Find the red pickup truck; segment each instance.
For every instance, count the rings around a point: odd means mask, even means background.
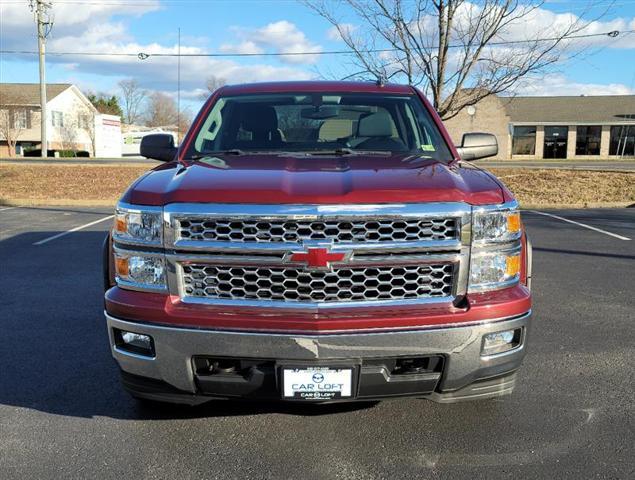
[[[413,396],[446,402],[497,397],[511,393],[525,352],[531,312],[531,250],[514,197],[497,178],[467,161],[497,154],[496,137],[480,133],[465,133],[460,147],[455,147],[431,105],[417,89],[407,86],[358,82],[287,82],[220,87],[205,104],[177,150],[171,135],[159,134],[143,137],[141,155],[166,162],[136,180],[118,202],[113,228],[104,244],[105,312],[112,353],[120,368],[124,387],[136,398],[198,405],[215,398],[317,402],[363,400]]]

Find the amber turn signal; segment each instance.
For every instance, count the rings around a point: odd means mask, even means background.
[[[115,259],[115,265],[116,271],[118,276],[123,277],[127,277],[129,273],[129,265],[128,258],[126,257],[120,257],[116,256]]]
[[[114,227],[116,232],[120,233],[124,233],[128,230],[127,229],[126,217],[122,215],[117,215],[115,218],[115,223]]]
[[[506,276],[510,277],[514,277],[520,273],[520,255],[510,256],[506,257]]]
[[[512,233],[516,233],[520,231],[521,227],[520,212],[513,212],[508,215],[507,220],[507,224],[508,232]]]

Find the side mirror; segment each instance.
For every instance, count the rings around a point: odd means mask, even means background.
[[[140,148],[140,154],[144,157],[161,161],[168,162],[174,160],[177,150],[174,144],[174,138],[171,134],[158,133],[144,136],[141,141]]]
[[[457,147],[457,151],[461,159],[465,161],[470,161],[497,155],[498,151],[498,146],[496,137],[494,135],[485,133],[467,133],[463,135],[461,145]]]

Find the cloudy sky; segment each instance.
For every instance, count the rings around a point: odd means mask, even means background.
[[[181,53],[265,53],[314,52],[343,49],[344,45],[327,22],[316,16],[296,0],[51,0],[53,26],[48,42],[49,52],[150,53],[175,53],[177,49],[177,29],[181,28]],[[635,94],[635,33],[613,39],[603,38],[581,43],[572,59],[555,67],[544,77],[526,82],[517,93],[534,95],[585,94]],[[181,58],[182,97],[194,110],[200,105],[199,96],[209,75],[221,77],[232,83],[272,80],[309,79],[327,75],[344,76],[351,68],[345,57],[321,55],[271,57]],[[143,61],[134,56],[112,56],[48,55],[47,60],[48,82],[73,82],[83,89],[117,94],[117,81],[135,77],[144,87],[173,94],[176,90],[177,62],[175,57],[151,57]],[[522,26],[523,32],[510,32],[517,36],[574,18],[584,12],[591,18],[607,12],[589,27],[588,33],[635,30],[635,0],[570,0],[549,0]],[[0,50],[37,50],[35,26],[28,0],[0,0]],[[38,82],[37,55],[2,53],[0,60],[0,82]],[[350,28],[361,28],[352,22]]]

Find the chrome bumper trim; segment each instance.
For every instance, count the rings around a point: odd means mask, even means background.
[[[441,386],[444,392],[459,389],[479,379],[500,375],[518,368],[526,352],[526,348],[518,348],[502,356],[485,358],[481,357],[482,336],[487,333],[516,328],[524,328],[523,346],[527,339],[530,322],[531,310],[523,315],[509,318],[489,320],[467,325],[463,324],[430,327],[426,329],[389,331],[366,333],[291,334],[256,332],[241,332],[172,327],[125,321],[114,317],[105,312],[113,356],[124,371],[137,375],[162,380],[181,390],[192,392],[196,391],[191,361],[193,355],[210,355],[226,357],[290,360],[345,360],[358,361],[365,358],[376,358],[438,354],[444,355],[447,360]],[[150,335],[154,338],[156,355],[153,359],[130,355],[114,347],[113,328]]]

